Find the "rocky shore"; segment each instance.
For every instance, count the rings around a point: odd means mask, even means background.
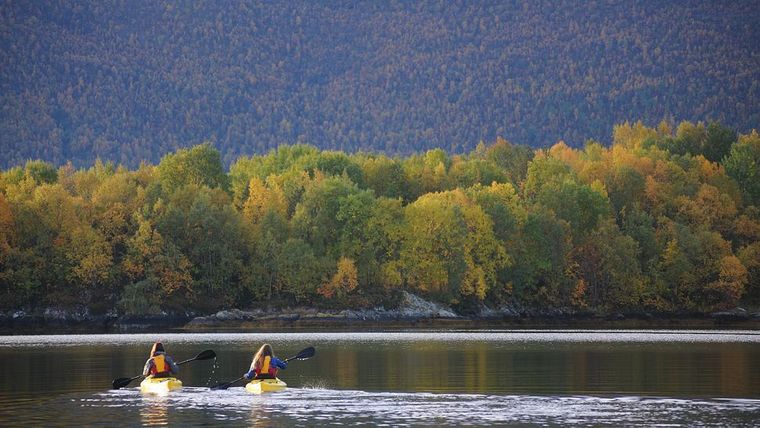
[[[104,314],[93,314],[86,308],[65,309],[61,308],[48,308],[38,311],[30,311],[18,310],[4,313],[0,311],[0,334],[25,334],[72,333],[129,332],[133,331],[170,329],[181,327],[193,318],[193,314],[160,314],[136,317],[119,315],[114,311],[110,311]]]
[[[401,304],[395,309],[378,308],[355,310],[321,310],[313,308],[300,308],[272,310],[244,310],[234,309],[221,311],[211,315],[194,318],[183,327],[188,330],[217,330],[221,329],[248,330],[279,328],[483,328],[577,327],[581,328],[760,328],[760,311],[750,312],[741,308],[708,314],[682,313],[678,314],[624,313],[600,313],[575,311],[570,309],[550,309],[546,310],[509,306],[494,308],[482,306],[476,314],[464,316],[445,306],[428,301],[409,293],[404,293]]]
[[[568,309],[541,310],[510,306],[497,308],[481,307],[476,314],[464,316],[443,305],[428,301],[409,293],[404,293],[400,306],[392,309],[385,308],[329,310],[305,307],[278,309],[223,310],[211,315],[197,316],[191,313],[179,314],[162,314],[138,317],[120,316],[114,311],[99,315],[91,314],[86,308],[70,309],[49,308],[39,312],[12,311],[0,314],[0,334],[10,334],[76,332],[202,331],[249,331],[301,329],[345,330],[415,328],[725,328],[760,329],[760,311],[750,311],[740,308],[708,314],[680,313],[655,314],[649,313],[605,313],[581,312]]]

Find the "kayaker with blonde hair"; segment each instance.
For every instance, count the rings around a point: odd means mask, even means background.
[[[278,369],[287,369],[287,363],[274,356],[272,348],[269,344],[264,344],[254,355],[249,371],[244,376],[247,380],[258,379],[271,379],[276,378]]]
[[[152,347],[150,352],[149,359],[146,361],[143,372],[143,376],[164,377],[169,377],[177,374],[179,370],[178,366],[166,353],[164,347],[161,342],[155,342]]]

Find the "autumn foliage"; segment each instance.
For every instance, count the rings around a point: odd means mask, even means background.
[[[518,304],[530,307],[609,311],[710,311],[760,302],[760,200],[757,193],[760,138],[756,132],[740,136],[719,124],[662,123],[652,129],[640,123],[616,125],[610,148],[590,140],[581,151],[560,143],[536,151],[499,139],[491,145],[481,144],[469,154],[452,156],[439,149],[398,159],[379,154],[322,151],[307,145],[282,146],[266,155],[238,158],[227,172],[218,151],[209,143],[167,154],[157,166],[145,164],[134,170],[99,161],[86,170],[34,161],[0,172],[0,304],[3,310],[85,306],[93,313],[111,311],[139,315],[187,311],[207,312],[222,308],[300,304],[341,306],[382,304],[402,289],[466,310],[486,305]]]
[[[506,135],[514,142],[536,147],[561,139],[577,149],[588,137],[607,142],[611,125],[625,118],[715,118],[747,133],[760,117],[758,55],[760,9],[756,1],[669,1],[631,0],[596,3],[575,0],[533,1],[356,1],[208,1],[24,0],[2,2],[0,19],[0,168],[8,168],[38,157],[60,166],[70,160],[75,167],[88,167],[99,157],[136,169],[142,161],[157,163],[165,154],[212,139],[225,167],[244,154],[265,153],[284,143],[309,143],[326,150],[381,151],[389,155],[407,155],[436,148],[459,154],[472,151],[478,143]],[[671,129],[673,153],[699,155],[718,163],[736,136],[705,125],[702,129]],[[444,175],[464,183],[498,173],[521,174],[492,168],[521,163],[525,158],[495,153],[482,161],[449,165],[426,174],[425,192],[433,191]],[[398,197],[405,189],[392,189],[398,167],[381,158],[362,166],[362,177],[375,185],[376,196]],[[337,160],[325,154],[317,168]],[[168,175],[166,185],[176,185]]]

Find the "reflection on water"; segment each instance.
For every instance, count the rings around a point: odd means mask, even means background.
[[[553,396],[368,392],[345,390],[293,389],[268,395],[257,396],[246,393],[243,388],[238,387],[223,391],[211,391],[201,388],[187,388],[158,400],[142,398],[137,390],[98,393],[89,398],[73,396],[48,402],[47,407],[62,410],[59,416],[36,420],[41,423],[54,421],[63,425],[90,425],[105,421],[118,421],[123,424],[136,418],[145,426],[199,426],[220,425],[266,427],[287,426],[351,425],[392,426],[488,425],[597,426],[649,426],[654,425],[681,426],[750,427],[756,423],[760,401],[747,399],[703,400],[638,397]],[[21,419],[11,419],[5,422],[16,423]]]
[[[261,427],[336,424],[402,425],[491,424],[591,425],[600,426],[667,424],[682,425],[751,426],[760,413],[760,332],[594,331],[475,331],[469,332],[202,334],[48,336],[0,336],[0,426],[30,423],[37,425],[117,425],[174,426],[231,424]],[[197,361],[182,365],[179,377],[186,387],[165,397],[139,394],[138,381],[123,390],[109,391],[111,379],[139,375],[148,349],[154,340],[162,340],[175,360],[187,359],[210,347],[218,353],[217,361]],[[264,342],[271,343],[279,357],[290,357],[306,346],[315,345],[318,354],[309,361],[293,361],[280,376],[293,388],[281,393],[256,396],[246,393],[240,384],[226,391],[208,391],[208,385],[239,378],[247,369],[253,352]]]
[[[166,426],[169,424],[168,413],[168,409],[169,403],[168,396],[157,395],[153,394],[141,394],[141,409],[140,414],[143,427],[144,426]]]

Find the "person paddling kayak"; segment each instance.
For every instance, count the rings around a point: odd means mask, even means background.
[[[273,353],[272,348],[269,344],[263,344],[253,357],[253,359],[249,371],[243,377],[249,380],[256,379],[273,379],[277,377],[278,369],[287,369],[287,363],[275,357]]]
[[[152,347],[149,358],[144,365],[143,376],[151,376],[155,378],[164,377],[168,377],[176,375],[179,371],[179,367],[170,356],[166,355],[165,350],[161,342],[155,342]]]

